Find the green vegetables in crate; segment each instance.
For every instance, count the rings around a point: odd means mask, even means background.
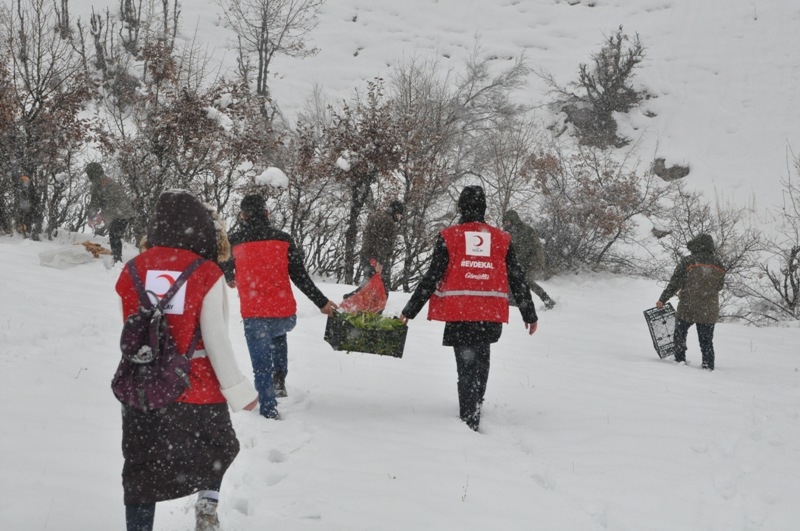
[[[371,353],[396,357],[402,357],[407,327],[400,319],[367,312],[350,313],[338,312],[330,320],[326,332],[337,350],[341,350]]]
[[[342,313],[341,316],[348,324],[360,329],[385,330],[397,330],[402,329],[405,325],[398,319],[394,317],[385,317],[379,314],[367,312],[359,312],[355,313]]]

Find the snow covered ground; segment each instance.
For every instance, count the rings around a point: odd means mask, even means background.
[[[516,313],[492,351],[492,366],[481,428],[476,434],[458,420],[455,365],[451,348],[441,347],[442,324],[424,320],[425,312],[412,322],[403,359],[334,351],[322,339],[326,318],[300,294],[297,328],[289,334],[289,397],[280,401],[284,421],[268,421],[251,412],[232,417],[243,449],[224,480],[220,516],[226,530],[351,531],[528,529],[601,530],[793,530],[800,524],[800,327],[757,328],[725,323],[717,325],[717,371],[702,372],[696,335],[690,334],[688,367],[657,359],[641,311],[652,306],[663,286],[654,281],[604,275],[554,279],[543,284],[559,303],[553,310],[540,312],[540,330],[530,338]],[[65,240],[46,244],[2,236],[0,255],[4,280],[0,287],[0,420],[0,529],[97,531],[123,528],[119,407],[108,386],[119,356],[120,311],[113,287],[120,269],[107,270],[99,259],[63,270],[40,266],[38,253],[71,244]],[[157,504],[156,529],[193,530],[191,498]],[[249,374],[249,361],[239,316],[229,324],[239,361]],[[349,286],[321,284],[322,291],[338,302]],[[387,313],[398,313],[409,295],[392,292]]]

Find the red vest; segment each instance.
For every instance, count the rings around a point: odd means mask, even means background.
[[[288,255],[289,242],[280,240],[257,240],[234,245],[232,252],[235,260],[236,274],[236,285],[239,293],[241,314],[242,318],[278,318],[289,317],[296,314],[297,307],[290,281]]]
[[[449,253],[448,267],[434,294],[430,297],[428,319],[448,322],[457,321],[473,321],[508,322],[509,311],[508,302],[508,287],[506,257],[510,243],[510,235],[492,226],[478,222],[469,222],[445,229],[441,233]]]
[[[184,353],[188,350],[196,327],[200,326],[200,313],[205,296],[222,275],[220,268],[212,261],[206,261],[193,273],[171,301],[172,309],[167,311],[167,320],[174,339],[179,350]],[[159,294],[164,294],[174,280],[199,255],[187,250],[163,247],[154,247],[134,258],[136,267],[147,289]],[[177,400],[186,403],[203,404],[226,402],[217,379],[208,357],[199,357],[191,359],[190,388]],[[138,310],[139,298],[126,267],[116,283],[116,290],[122,300],[123,320]],[[201,337],[195,350],[203,350],[204,346]]]

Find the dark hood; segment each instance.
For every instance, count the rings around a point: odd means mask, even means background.
[[[474,221],[484,222],[486,207],[486,200],[483,188],[479,186],[466,186],[461,193],[458,202],[458,208],[461,215],[461,222],[476,222]]]
[[[96,162],[92,162],[87,165],[85,169],[87,176],[91,182],[99,182],[104,176],[104,172],[103,168],[101,164]]]
[[[513,225],[517,225],[521,223],[521,219],[518,213],[513,210],[509,210],[504,214],[503,219],[503,223],[509,222]]]
[[[177,248],[189,250],[209,260],[215,260],[217,256],[216,231],[213,220],[207,209],[200,200],[186,190],[168,190],[159,196],[147,236],[148,246],[156,246]]]
[[[687,249],[693,253],[713,253],[715,250],[713,239],[709,234],[701,233],[687,243]]]

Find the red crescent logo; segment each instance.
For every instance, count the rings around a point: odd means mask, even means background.
[[[163,297],[169,289],[174,283],[176,279],[169,275],[165,274],[161,274],[156,277],[156,279],[159,279],[164,278],[168,281],[168,286],[166,290],[165,289],[163,293],[157,293],[155,294],[159,297]]]
[[[481,236],[477,235],[474,237],[476,238],[478,243],[475,245],[479,247],[483,246],[484,242],[484,240]]]

